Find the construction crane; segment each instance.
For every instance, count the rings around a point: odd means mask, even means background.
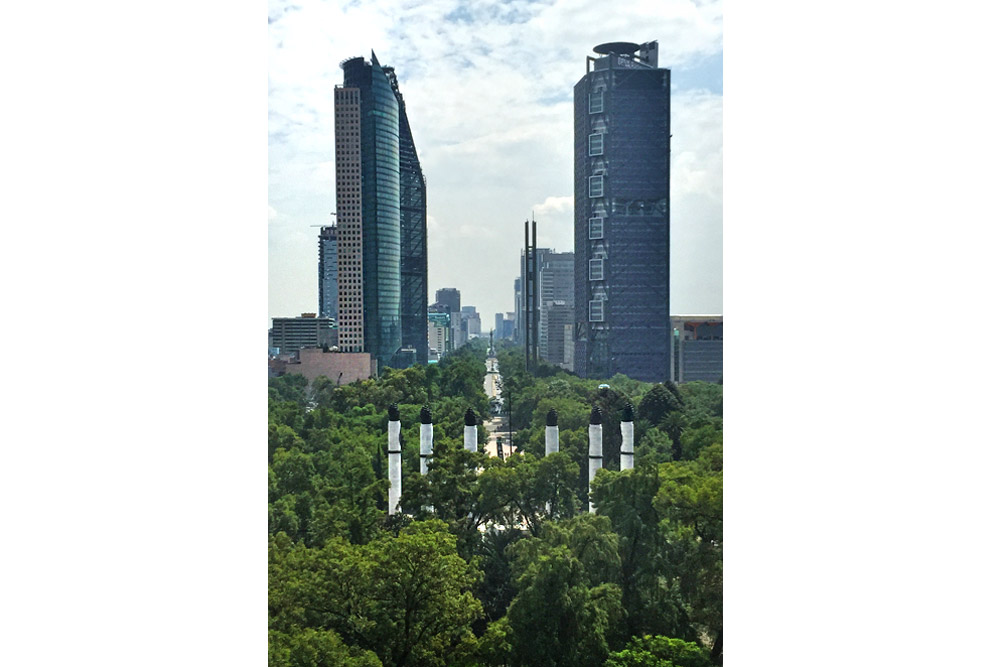
[[[326,224],[328,225],[310,225],[310,227],[317,227],[324,228],[332,226],[333,225]],[[335,216],[338,214],[335,212],[331,212],[330,214],[331,216]]]

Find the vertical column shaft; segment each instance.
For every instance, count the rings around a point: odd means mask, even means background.
[[[389,514],[393,515],[399,511],[399,501],[401,493],[401,452],[399,435],[402,423],[398,420],[388,422],[388,460],[389,468],[388,473],[390,482],[389,495]]]
[[[622,421],[620,424],[622,438],[620,460],[621,461],[620,470],[632,470],[634,466],[634,422],[628,421]]]
[[[478,430],[476,426],[472,426],[466,425],[464,429],[464,446],[466,450],[474,453],[478,451]]]
[[[557,425],[555,426],[546,426],[545,433],[545,455],[548,456],[548,455],[559,452],[559,429]]]
[[[433,424],[427,423],[422,423],[420,429],[420,475],[426,475],[428,470],[428,463],[431,461],[433,453]]]
[[[592,483],[597,471],[603,467],[602,434],[602,424],[591,424],[589,428],[589,480],[588,495],[592,488]],[[589,506],[590,513],[594,513],[595,509],[592,501],[590,501]]]

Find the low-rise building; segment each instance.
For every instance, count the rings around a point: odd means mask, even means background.
[[[292,353],[302,348],[317,348],[338,346],[338,329],[335,319],[328,317],[317,317],[315,313],[303,313],[300,317],[282,318],[272,318],[272,327],[269,345],[271,350],[276,350],[275,354],[283,354]]]
[[[287,374],[299,374],[307,378],[311,384],[318,376],[325,376],[338,385],[348,384],[357,380],[369,379],[377,374],[376,362],[369,353],[349,352],[340,352],[315,348],[303,348],[290,358],[278,358],[269,360],[269,376],[279,376]]]
[[[723,315],[675,315],[671,317],[672,325],[673,379],[676,383],[696,381],[718,382],[723,378]]]

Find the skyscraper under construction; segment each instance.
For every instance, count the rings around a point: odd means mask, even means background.
[[[606,378],[620,372],[638,380],[660,382],[670,379],[669,254],[670,112],[670,70],[658,68],[658,47],[655,41],[646,43],[612,42],[593,47],[598,56],[587,56],[587,73],[574,87],[575,244],[574,289],[575,295],[574,370],[583,377]]]
[[[343,60],[344,84],[335,88],[335,119],[338,261],[338,313],[341,351],[368,351],[381,365],[406,366],[414,360],[425,364],[427,360],[427,328],[426,187],[394,69],[382,66],[373,52],[370,62],[361,57]]]

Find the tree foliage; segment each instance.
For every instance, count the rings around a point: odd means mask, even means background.
[[[522,540],[510,548],[515,556],[513,567],[517,591],[506,617],[509,630],[505,638],[510,647],[509,659],[512,664],[548,666],[601,665],[609,651],[609,642],[615,642],[622,613],[619,586],[613,582],[618,567],[617,537],[610,529],[610,523],[606,518],[585,514],[563,522],[546,524],[540,537]]]
[[[517,454],[503,460],[463,449],[464,416],[469,407],[483,420],[490,409],[483,389],[485,343],[476,342],[446,356],[440,364],[384,370],[380,378],[342,385],[321,376],[310,385],[302,376],[286,376],[268,381],[269,665],[674,665],[688,667],[722,663],[722,386],[713,383],[649,384],[618,375],[607,380],[608,389],[544,363],[535,375],[524,372],[523,349],[507,347],[499,352],[506,399],[512,407]],[[403,471],[402,514],[387,515],[387,408],[399,404]],[[605,463],[592,484],[596,514],[588,514],[588,418],[593,405],[602,409]],[[620,417],[626,403],[635,406],[636,469],[619,472]],[[434,452],[427,475],[419,475],[419,412],[426,404],[434,417]],[[558,412],[559,453],[544,456],[545,419],[550,409]]]
[[[635,637],[620,651],[611,654],[605,663],[605,667],[707,667],[711,664],[704,650],[695,643],[669,637],[644,635],[640,637]]]
[[[272,540],[271,573],[269,594],[272,630],[292,635],[306,628],[335,632],[349,644],[375,653],[385,665],[448,665],[465,659],[477,646],[470,624],[482,614],[481,604],[471,593],[480,576],[476,567],[456,554],[455,539],[440,520],[413,523],[401,530],[398,536],[384,535],[365,545],[354,545],[342,539],[329,540],[321,549],[310,549],[301,544],[294,546],[277,538]]]

